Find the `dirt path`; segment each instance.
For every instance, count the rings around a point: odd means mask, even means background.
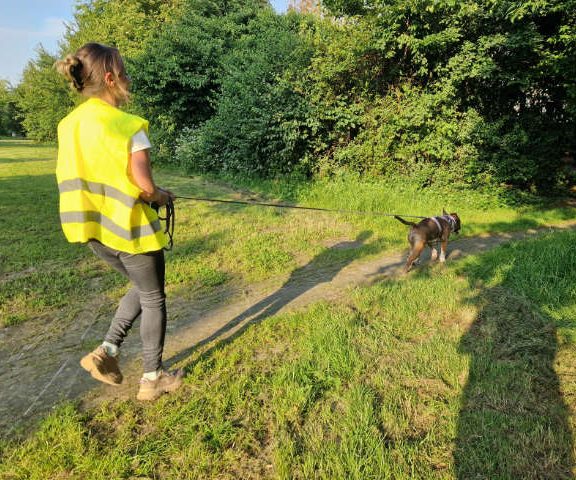
[[[0,383],[2,390],[0,401],[0,436],[6,437],[21,429],[27,429],[62,400],[81,400],[84,405],[90,406],[107,399],[133,397],[136,392],[140,366],[139,355],[140,343],[137,330],[130,335],[122,349],[122,363],[125,382],[118,388],[103,386],[94,380],[80,368],[78,361],[85,352],[99,343],[109,325],[109,314],[102,314],[100,300],[96,298],[88,302],[83,310],[70,320],[63,319],[58,323],[40,318],[21,326],[0,330]],[[166,364],[170,366],[184,359],[199,346],[214,340],[227,338],[246,326],[275,314],[300,308],[316,301],[338,299],[347,288],[374,283],[384,278],[401,274],[406,252],[365,260],[319,268],[312,262],[297,269],[288,276],[245,288],[227,292],[225,301],[217,295],[194,305],[177,298],[168,298],[170,315],[165,353]],[[550,230],[542,229],[509,234],[489,235],[453,241],[449,247],[449,261],[468,254],[484,252],[507,241],[528,238]],[[358,242],[340,242],[329,248],[358,248]],[[576,228],[575,221],[553,230]]]

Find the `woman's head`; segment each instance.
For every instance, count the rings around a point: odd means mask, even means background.
[[[73,55],[69,55],[64,59],[56,63],[57,70],[67,78],[76,91],[87,97],[105,97],[109,96],[114,99],[116,105],[124,103],[129,99],[129,80],[126,74],[124,64],[119,52],[116,48],[94,43],[88,43],[82,47]]]

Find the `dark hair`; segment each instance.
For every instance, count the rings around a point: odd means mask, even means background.
[[[116,48],[96,43],[88,43],[80,48],[75,54],[66,56],[64,60],[57,61],[55,65],[57,69],[66,79],[70,81],[71,87],[84,96],[97,96],[106,89],[105,76],[106,72],[111,72],[116,80],[117,80],[125,74],[123,61],[119,52]],[[127,89],[121,82],[117,82],[116,85],[118,89],[117,93],[119,97],[127,99],[129,94]]]

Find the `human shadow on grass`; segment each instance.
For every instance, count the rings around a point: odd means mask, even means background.
[[[172,365],[186,358],[197,348],[221,337],[239,325],[244,324],[230,339],[237,337],[250,325],[261,321],[276,314],[284,307],[308,291],[320,284],[329,282],[348,264],[355,260],[378,250],[375,244],[365,244],[366,240],[372,236],[372,231],[362,231],[354,241],[341,242],[326,249],[305,265],[294,270],[284,284],[277,290],[230,320],[222,327],[206,338],[192,346],[182,351],[165,362],[166,365]],[[347,257],[333,262],[336,250],[354,249],[356,254],[345,256]]]
[[[553,302],[558,298],[574,301],[574,294],[570,290],[576,275],[570,271],[572,263],[566,261],[565,274],[573,278],[572,283],[553,279],[554,268],[540,265],[540,270],[535,272],[537,261],[530,267],[530,257],[543,248],[550,248],[550,238],[534,240],[532,251],[505,247],[480,257],[480,263],[471,263],[460,270],[480,293],[470,301],[479,308],[478,315],[461,341],[461,350],[470,356],[469,375],[463,394],[457,427],[454,456],[457,479],[573,479],[574,458],[569,406],[565,403],[554,366],[559,349],[557,338],[557,324],[546,312],[546,307],[559,308]],[[551,295],[533,291],[532,275],[550,275]],[[567,247],[561,254],[568,261],[570,254]],[[486,289],[481,288],[488,283],[495,286]]]

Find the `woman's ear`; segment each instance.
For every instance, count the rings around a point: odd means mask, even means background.
[[[115,86],[114,74],[113,76],[112,72],[106,72],[104,76],[104,80],[107,87],[111,88]]]

